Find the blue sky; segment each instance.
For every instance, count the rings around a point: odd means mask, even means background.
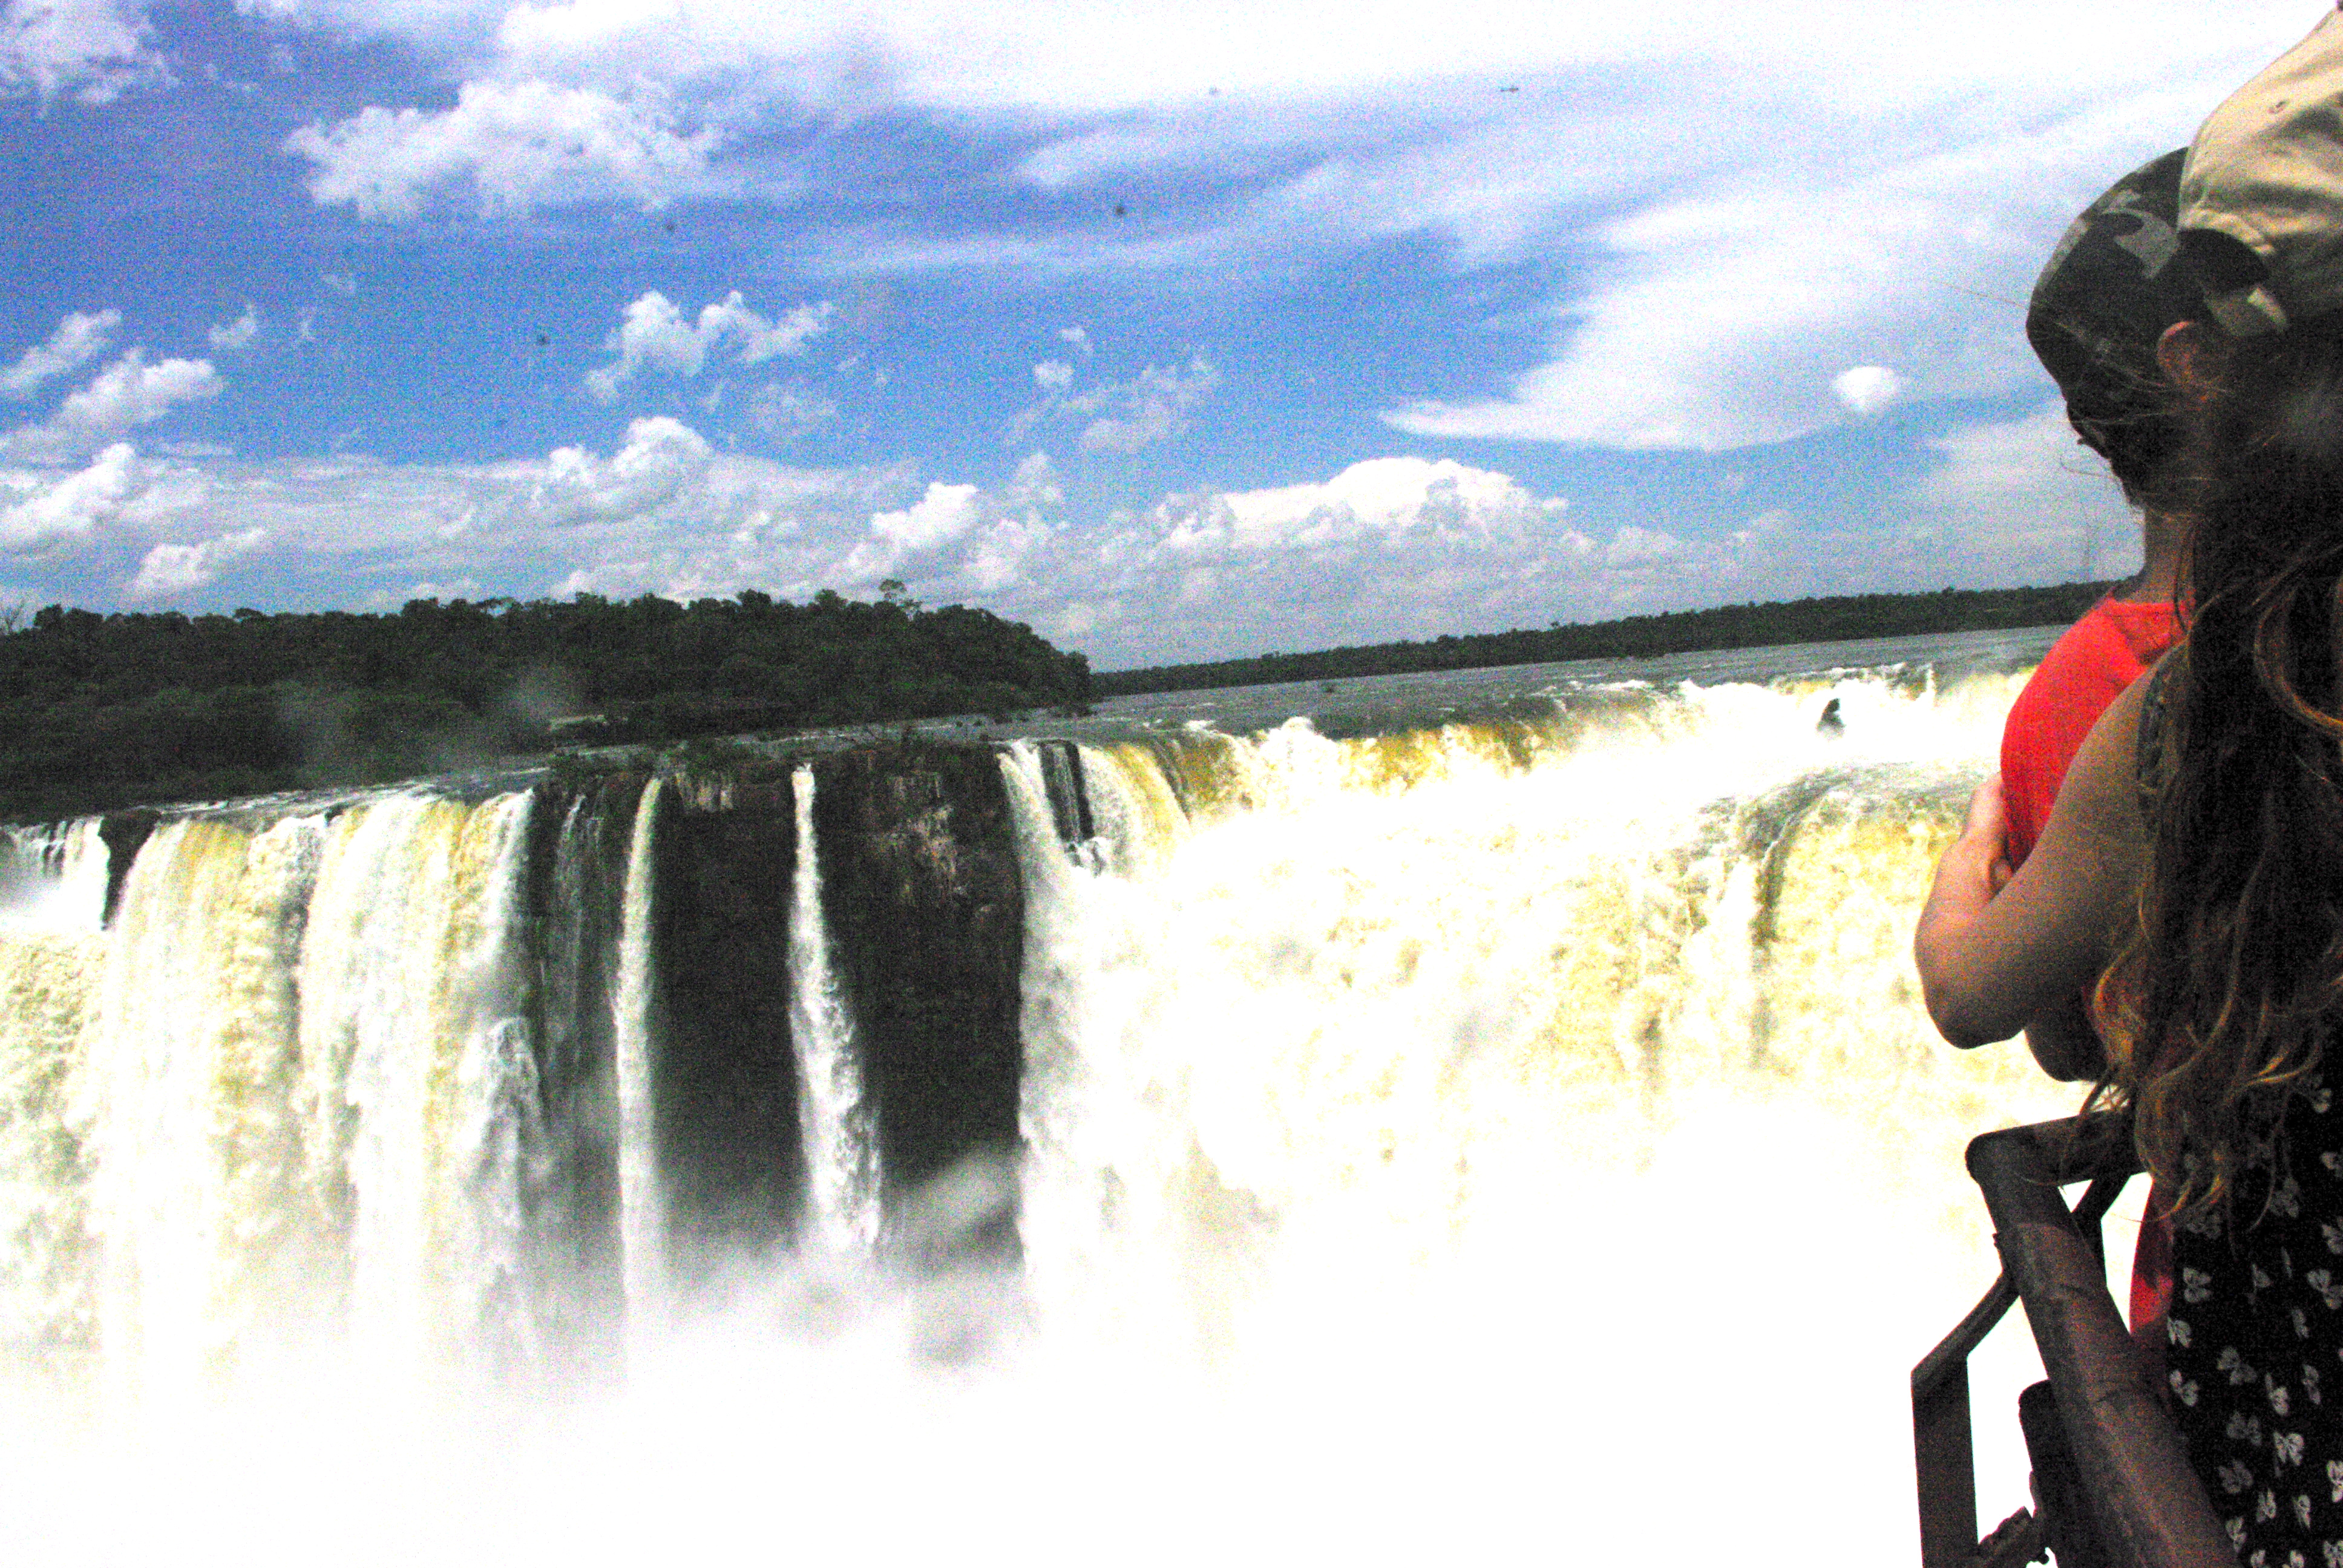
[[[2185,140],[2225,94],[2311,26],[2319,6],[2226,0],[1987,0],[1926,10],[1868,3],[1277,6],[1274,3],[768,5],[739,0],[574,2],[1,0],[0,601],[111,608],[389,608],[413,597],[872,592],[892,576],[925,602],[985,605],[1112,668],[1822,593],[2055,581],[2130,570],[2137,541],[2113,487],[2067,433],[2019,327],[2033,274],[2071,215],[2124,169]]]

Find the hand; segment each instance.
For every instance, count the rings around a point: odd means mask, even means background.
[[[2003,777],[1997,772],[1986,779],[1973,793],[1956,848],[1965,848],[1983,859],[1988,900],[2001,892],[2015,873],[2007,856],[2007,814]]]

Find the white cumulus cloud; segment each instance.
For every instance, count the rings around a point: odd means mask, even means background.
[[[18,400],[29,397],[45,380],[76,368],[106,350],[122,320],[119,311],[110,309],[90,313],[75,312],[66,315],[46,341],[25,350],[13,365],[0,374],[0,396]]]
[[[1032,368],[1033,378],[1038,386],[1048,390],[1061,391],[1071,387],[1074,373],[1072,364],[1061,360],[1046,360],[1036,364]]]
[[[1451,459],[1393,457],[1362,460],[1324,481],[1220,495],[1170,498],[1156,509],[1163,548],[1182,554],[1222,550],[1302,548],[1411,534],[1453,542],[1484,538],[1493,533],[1519,534],[1562,515],[1565,508],[1559,498],[1540,500],[1503,473],[1469,467]]]
[[[654,288],[626,306],[620,325],[608,335],[604,347],[618,355],[615,363],[588,372],[583,382],[602,401],[612,401],[625,384],[648,369],[686,378],[699,375],[719,347],[729,347],[740,364],[756,365],[779,356],[803,354],[810,343],[827,330],[837,311],[830,301],[801,304],[773,321],[748,307],[739,290],[703,307],[695,320],[687,320],[672,300]]]
[[[307,188],[320,205],[348,205],[366,219],[411,219],[440,194],[464,192],[484,214],[513,213],[541,205],[617,197],[659,205],[705,164],[718,139],[710,130],[679,135],[669,114],[653,104],[621,99],[605,91],[537,81],[480,81],[463,83],[455,107],[434,112],[373,106],[336,123],[305,126],[287,138],[284,150],[311,164]]]
[[[528,511],[537,520],[560,526],[631,518],[656,510],[705,474],[713,457],[709,443],[696,431],[671,417],[657,417],[632,421],[624,446],[606,461],[579,446],[558,448],[550,454],[528,499]]]
[[[117,518],[150,487],[149,469],[127,442],[109,446],[87,467],[45,485],[26,476],[15,476],[0,489],[1,504],[12,489],[23,498],[0,507],[0,551],[22,555],[43,554],[78,542]]]
[[[933,552],[962,537],[977,525],[980,517],[980,487],[976,485],[931,482],[920,500],[907,508],[877,513],[870,518],[870,538],[857,543],[842,565],[842,571],[849,578],[870,579],[886,575],[907,561]]]
[[[132,600],[151,600],[190,593],[214,583],[227,565],[262,546],[268,537],[265,529],[251,528],[188,545],[166,543],[155,546],[145,555],[138,571],[124,589],[125,597]]]
[[[143,5],[130,0],[9,0],[0,10],[0,95],[32,95],[45,101],[66,95],[91,105],[107,104],[133,86],[158,85],[170,79],[167,67],[151,47],[151,31]]]

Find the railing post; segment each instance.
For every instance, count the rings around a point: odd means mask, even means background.
[[[1916,1372],[1914,1380],[1914,1424],[1923,1568],[1959,1568],[1976,1554],[1978,1541],[1969,1384],[1965,1353],[1924,1389]]]

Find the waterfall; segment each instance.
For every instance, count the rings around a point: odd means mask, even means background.
[[[552,866],[536,881],[539,926],[538,1076],[543,1117],[544,1173],[534,1188],[531,1298],[539,1312],[562,1325],[553,1337],[586,1347],[610,1341],[623,1308],[617,1142],[618,1135],[614,1054],[617,972],[623,918],[625,848],[611,819],[611,790],[588,787],[568,801],[552,845]]]
[[[321,1218],[306,1200],[298,1041],[293,1003],[309,886],[318,871],[318,820],[295,818],[257,832],[230,823],[189,819],[166,825],[149,840],[128,877],[95,1006],[75,1110],[92,1163],[90,1224],[103,1261],[96,1278],[96,1323],[106,1366],[120,1395],[184,1396],[248,1348],[247,1332],[286,1328],[271,1319],[314,1257]]]
[[[262,1564],[304,1560],[364,1519],[370,1561],[761,1551],[781,1508],[816,1550],[867,1550],[867,1521],[914,1492],[904,1552],[1012,1538],[1033,1562],[1088,1559],[1148,1521],[1146,1554],[1499,1558],[1704,1560],[1745,1539],[1849,1566],[1911,1550],[1906,1371],[1991,1278],[1992,1244],[1957,1160],[1970,1133],[2072,1105],[2008,1047],[1957,1055],[1935,1041],[1908,966],[1911,917],[1993,745],[2016,678],[1914,666],[1704,684],[1590,683],[1359,735],[1302,718],[1242,733],[1114,722],[999,749],[885,747],[667,779],[571,772],[483,799],[440,786],[169,813],[11,831],[0,847],[0,1470],[11,1476],[12,1540],[27,1561],[147,1561],[192,1533]],[[1977,1371],[1982,1512],[1996,1519],[2024,1499],[2006,1404],[2025,1357],[1995,1350]],[[884,1150],[885,1267],[830,1267],[876,1248]],[[1835,696],[1845,733],[1817,736],[1813,715]]]
[[[460,1322],[473,1326],[465,1346],[498,1362],[528,1365],[541,1359],[538,1315],[527,1282],[529,1226],[551,1166],[534,1031],[522,1004],[523,874],[534,796],[522,791],[501,797],[471,814],[466,842],[484,870],[473,928],[453,957],[451,1014],[460,1047],[455,1069],[451,1153],[459,1185],[448,1270]]]
[[[661,781],[655,776],[644,785],[636,810],[626,866],[617,985],[613,996],[613,1025],[618,1121],[618,1158],[622,1277],[630,1365],[642,1362],[666,1312],[664,1233],[652,1098],[653,971],[651,948],[653,898],[653,847]]]
[[[796,843],[789,920],[790,1020],[799,1070],[799,1113],[809,1188],[807,1238],[834,1253],[866,1252],[879,1235],[880,1214],[875,1150],[870,1138],[852,1020],[831,969],[830,941],[821,906],[821,886],[813,817],[814,777],[810,768],[799,767],[791,774]]]
[[[107,957],[101,930],[108,858],[96,819],[55,827],[11,829],[0,843],[0,1346],[77,1347],[95,1339],[95,1243],[89,1230],[86,1131],[70,1112],[85,1032]]]
[[[96,931],[104,920],[110,857],[102,837],[102,819],[92,817],[55,825],[10,828],[0,833],[0,925],[34,930]]]
[[[326,1224],[347,1234],[350,1328],[363,1352],[391,1375],[468,1352],[491,1310],[511,1319],[509,1211],[518,1201],[535,1091],[507,1056],[522,1032],[511,953],[528,797],[507,794],[478,806],[408,793],[344,810],[327,825],[300,955],[298,1050],[308,1187]]]
[[[1985,1125],[2059,1113],[2075,1098],[2008,1050],[1956,1056],[1934,1038],[1908,969],[1910,920],[2015,685],[1995,677],[1935,687],[1889,673],[1759,687],[1612,688],[1552,711],[1336,740],[1299,720],[1253,737],[1187,735],[1083,748],[1081,771],[1101,843],[1069,853],[1044,755],[1021,744],[1002,759],[1027,869],[1021,1220],[1025,1281],[1051,1342],[1280,1395],[1240,1407],[1293,1443],[1340,1442],[1344,1422],[1379,1421],[1354,1395],[1356,1368],[1373,1367],[1379,1403],[1443,1433],[1542,1413],[1538,1473],[1570,1475],[1573,1496],[1657,1496],[1627,1458],[1704,1449],[1749,1457],[1785,1442],[1821,1468],[1852,1543],[1909,1532],[1901,1374],[1990,1275],[1990,1241],[1958,1175],[1962,1142]],[[1733,1526],[1793,1533],[1806,1491],[1760,1461],[1700,1483]],[[1650,1550],[1649,1521],[1590,1511],[1550,1522],[1551,1548],[1564,1560]],[[1838,742],[1812,729],[1825,693],[1852,717]],[[1481,1445],[1472,1463],[1504,1474],[1510,1447]],[[1438,1449],[1408,1447],[1406,1463],[1445,1474]],[[2016,1474],[2005,1433],[1980,1440]],[[1376,1498],[1361,1517],[1406,1518]]]

